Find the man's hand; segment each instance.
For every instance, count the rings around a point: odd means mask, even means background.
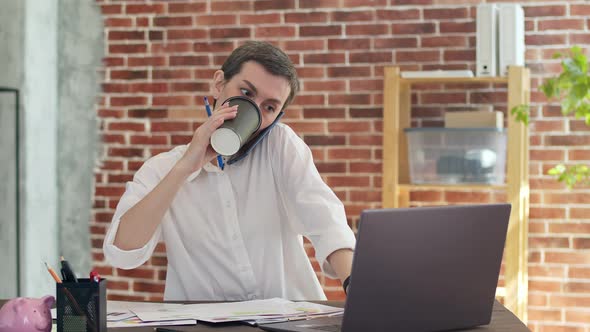
[[[209,143],[213,132],[221,126],[225,120],[236,118],[238,106],[237,105],[231,106],[224,104],[219,109],[215,110],[205,123],[198,127],[194,134],[190,144],[184,155],[179,162],[179,166],[190,174],[202,168],[207,163],[214,159],[217,155]]]

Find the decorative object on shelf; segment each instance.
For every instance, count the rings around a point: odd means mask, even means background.
[[[41,298],[16,298],[9,301],[0,309],[0,332],[49,332],[52,328],[52,320],[50,310],[55,303],[55,297],[48,295]]]

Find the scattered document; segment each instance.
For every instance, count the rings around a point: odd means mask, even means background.
[[[299,317],[308,317],[316,315],[336,314],[343,312],[343,308],[332,307],[324,305],[307,302],[295,302],[277,298],[271,299],[239,302],[198,304],[187,304],[177,308],[165,309],[156,311],[142,310],[134,310],[133,312],[143,321],[161,321],[185,319],[194,319],[211,323],[245,321],[253,321],[273,319],[283,319]]]

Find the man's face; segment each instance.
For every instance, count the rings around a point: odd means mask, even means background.
[[[256,134],[270,125],[276,118],[280,112],[291,91],[289,83],[287,79],[281,76],[272,75],[261,65],[253,61],[249,61],[242,64],[241,71],[228,81],[223,81],[223,71],[216,71],[214,78],[214,96],[219,103],[215,107],[220,107],[222,102],[231,97],[236,96],[245,96],[251,99],[257,104],[261,111],[262,121],[260,128]]]

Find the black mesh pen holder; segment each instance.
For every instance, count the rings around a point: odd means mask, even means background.
[[[56,288],[57,296],[57,332],[107,332],[106,317],[106,279],[101,279],[99,283],[90,280],[80,278],[77,283],[71,282],[58,283]]]

